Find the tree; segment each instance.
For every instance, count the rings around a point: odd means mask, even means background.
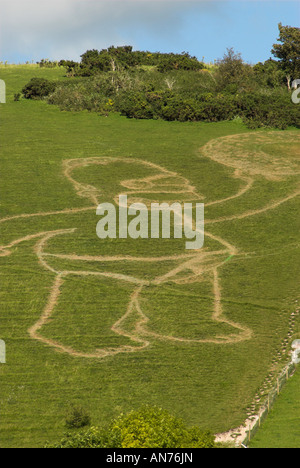
[[[300,28],[288,26],[284,26],[280,22],[278,26],[279,30],[279,36],[278,40],[282,44],[274,44],[271,52],[275,57],[279,59],[282,68],[286,74],[287,84],[289,91],[291,88],[291,83],[292,79],[300,78]]]
[[[240,53],[236,53],[233,48],[227,48],[227,52],[224,54],[223,58],[217,61],[218,68],[216,73],[217,87],[219,91],[223,90],[229,87],[232,91],[234,93],[238,91],[240,87],[245,85],[245,83],[252,72],[251,65],[245,64]]]
[[[272,88],[283,87],[285,82],[285,74],[281,67],[279,62],[274,60],[271,58],[263,63],[260,62],[253,66],[254,76],[255,80],[259,86],[263,86],[267,88]]]

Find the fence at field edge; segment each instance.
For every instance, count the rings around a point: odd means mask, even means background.
[[[268,415],[281,391],[290,377],[292,376],[295,371],[296,367],[294,363],[290,362],[285,368],[279,376],[276,383],[273,388],[269,393],[266,401],[260,410],[259,414],[255,417],[255,421],[249,425],[246,438],[242,442],[239,446],[246,446],[253,438],[259,429],[262,423]]]

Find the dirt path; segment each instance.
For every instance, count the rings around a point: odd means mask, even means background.
[[[123,352],[135,352],[149,346],[151,342],[145,338],[146,336],[161,340],[188,343],[209,343],[220,344],[237,342],[250,338],[247,336],[219,337],[215,339],[194,340],[167,336],[149,331],[146,327],[149,321],[140,306],[139,297],[145,285],[158,285],[168,281],[183,270],[192,268],[194,262],[199,261],[199,253],[179,256],[180,259],[189,259],[165,277],[159,277],[151,282],[127,275],[107,272],[55,270],[47,261],[48,257],[83,261],[102,261],[102,257],[83,257],[74,255],[49,254],[45,251],[48,241],[57,236],[74,233],[74,229],[58,230],[28,237],[27,241],[41,236],[34,248],[36,254],[42,267],[54,273],[56,277],[46,306],[40,319],[28,330],[31,337],[53,347],[58,351],[65,352],[75,357],[104,358]],[[103,277],[138,285],[132,296],[126,313],[112,326],[111,330],[120,335],[131,339],[141,346],[124,346],[112,349],[99,349],[94,353],[82,353],[48,338],[43,337],[38,331],[47,324],[58,304],[62,286],[69,276],[94,276]],[[136,323],[134,333],[130,333],[122,326],[130,316],[137,311],[141,319]],[[227,320],[222,315],[221,303],[218,297],[218,312],[212,320],[229,324],[236,329],[244,331],[243,327]],[[194,282],[196,276],[212,270],[212,265],[195,271],[187,282]],[[225,251],[201,252],[201,256],[204,260],[215,255],[222,255],[229,252]],[[139,261],[143,263],[145,258],[125,257],[126,261],[134,262]],[[164,260],[179,260],[177,256],[166,256]],[[215,278],[214,287],[218,289],[220,296],[220,286],[215,284],[220,280]],[[147,262],[153,262],[157,261],[156,257],[149,257]],[[115,257],[104,257],[105,261],[112,261]],[[124,261],[124,257],[117,257],[116,262]],[[220,266],[225,262],[219,262]],[[159,261],[164,261],[159,257]]]
[[[278,207],[283,204],[295,198],[300,195],[300,189],[298,189],[295,191],[290,195],[279,200],[273,202],[262,208],[254,210],[249,210],[249,211],[239,215],[235,215],[226,217],[222,217],[217,219],[209,220],[209,219],[204,222],[207,224],[214,224],[222,222],[235,220],[244,219],[249,217],[258,215],[277,208]]]
[[[201,149],[201,153],[205,156],[223,165],[233,168],[241,173],[250,177],[256,177],[261,176],[269,180],[280,181],[287,177],[300,174],[300,136],[299,132],[289,131],[282,132],[278,131],[269,131],[271,132],[244,133],[246,134],[231,135],[211,140]],[[275,145],[277,149],[275,154],[273,154]]]
[[[0,220],[0,224],[3,223],[14,220],[23,219],[25,219],[37,217],[42,217],[55,215],[76,214],[82,212],[91,211],[95,210],[95,205],[90,207],[77,208],[71,209],[67,209],[59,211],[41,212],[36,213],[32,214],[26,214],[16,215],[8,217],[2,218]]]
[[[120,158],[106,157],[100,158],[94,157],[92,158],[76,159],[63,161],[63,173],[73,186],[79,196],[90,199],[94,204],[94,206],[98,206],[100,202],[100,198],[102,194],[100,190],[92,186],[79,182],[72,176],[73,171],[81,168],[95,165],[106,166],[110,164],[118,162],[124,164],[138,165],[139,164],[158,172],[158,174],[138,179],[130,179],[121,181],[121,185],[125,188],[130,189],[129,191],[122,191],[122,195],[133,195],[145,193],[158,194],[172,194],[176,193],[178,194],[189,193],[193,199],[203,199],[187,179],[177,174],[176,172],[170,171],[161,166],[140,159]],[[113,200],[118,204],[119,193]],[[157,186],[159,181],[160,189],[155,191],[155,186]]]
[[[63,273],[59,273],[56,277],[51,290],[47,305],[41,317],[28,331],[31,338],[39,341],[49,346],[54,347],[57,351],[69,354],[74,357],[98,359],[100,358],[104,358],[125,352],[135,352],[139,349],[142,349],[150,344],[133,335],[122,333],[122,335],[130,337],[132,340],[143,344],[139,348],[131,346],[123,346],[116,348],[98,349],[94,352],[91,353],[79,352],[71,347],[65,346],[60,343],[45,337],[38,333],[41,329],[44,326],[48,323],[58,302],[59,297],[61,293],[61,287],[63,286],[64,280],[67,274]],[[129,306],[129,312],[131,312],[132,304],[132,300]],[[113,331],[118,332],[116,325]]]
[[[40,318],[28,331],[31,337],[70,355],[80,357],[103,358],[122,352],[133,352],[148,347],[151,343],[148,338],[170,341],[223,344],[240,342],[251,339],[252,331],[246,327],[228,320],[224,315],[222,304],[222,293],[218,270],[226,262],[218,257],[225,254],[231,256],[241,254],[236,247],[220,237],[206,231],[206,236],[219,243],[226,249],[210,252],[203,250],[184,254],[159,257],[111,256],[85,256],[47,253],[47,242],[55,236],[75,233],[75,229],[35,233],[13,241],[9,244],[0,247],[0,256],[8,256],[12,248],[23,242],[39,239],[34,249],[41,266],[55,274],[55,280],[50,292],[49,300]],[[120,335],[129,338],[140,346],[125,346],[115,349],[101,349],[93,353],[82,353],[42,336],[39,332],[48,321],[58,303],[63,284],[70,275],[104,277],[136,285],[137,288],[131,297],[126,313],[112,326],[111,330]],[[240,333],[203,340],[194,340],[167,336],[152,332],[147,327],[149,320],[142,310],[139,299],[145,285],[161,285],[169,281],[188,284],[199,280],[203,275],[212,276],[212,284],[214,299],[214,309],[211,320],[229,325]],[[94,187],[77,181],[73,176],[74,170],[94,165],[106,166],[113,163],[139,164],[152,169],[157,174],[139,179],[129,179],[121,181],[121,185],[128,191],[121,193],[147,204],[147,200],[143,200],[143,194],[170,194],[192,200],[202,200],[203,198],[187,179],[158,165],[146,161],[133,159],[104,157],[66,160],[63,164],[63,173],[80,197],[88,198],[93,205],[89,207],[42,213],[18,215],[1,219],[0,224],[12,220],[43,216],[70,214],[95,210],[101,196],[101,190]],[[246,183],[236,194],[223,199],[207,203],[207,206],[217,205],[243,196],[251,189],[258,174],[270,178],[273,170],[275,179],[278,177],[278,167],[283,167],[277,162],[275,169],[270,166],[270,160],[260,153],[253,156],[255,171],[245,161],[240,162],[241,141],[247,140],[249,134],[226,137],[211,141],[202,149],[204,155],[236,169],[234,176]],[[109,272],[83,271],[58,271],[49,264],[49,258],[55,258],[83,262],[138,262],[145,263],[175,261],[182,262],[166,273],[150,281],[145,281],[132,276]],[[288,196],[273,202],[262,208],[231,216],[205,221],[205,225],[250,217],[274,209],[299,195],[299,189]],[[126,321],[134,313],[140,317],[133,332],[126,331]],[[296,169],[292,165],[290,169],[285,166],[285,175]],[[218,152],[222,148],[222,161],[219,160]],[[229,140],[230,153],[224,148]],[[118,205],[119,193],[114,199]],[[233,143],[236,150],[231,155]],[[190,270],[190,275],[180,276]],[[260,135],[258,141],[265,142]],[[273,140],[273,135],[267,141]]]
[[[244,181],[246,182],[246,185],[241,189],[234,195],[231,196],[224,199],[219,200],[211,202],[205,203],[206,206],[211,206],[224,203],[240,197],[242,196],[249,191],[252,187],[254,183],[254,179],[249,177],[244,176],[239,172],[241,171],[236,170],[235,173],[234,177]]]

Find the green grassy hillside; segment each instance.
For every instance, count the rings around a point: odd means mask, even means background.
[[[266,379],[288,356],[282,352],[282,343],[291,329],[291,313],[295,312],[299,295],[299,175],[296,170],[280,177],[270,177],[270,162],[259,159],[259,172],[249,174],[231,164],[223,165],[208,155],[202,148],[213,139],[251,132],[238,122],[204,123],[185,123],[126,119],[112,114],[108,118],[85,112],[75,113],[63,112],[41,101],[13,101],[13,95],[34,76],[63,80],[64,69],[17,68],[0,68],[0,78],[7,82],[8,102],[0,107],[1,166],[0,209],[1,316],[0,336],[7,344],[7,364],[0,365],[1,405],[1,447],[33,447],[57,440],[64,432],[65,413],[70,403],[79,404],[88,410],[95,425],[100,425],[122,412],[138,408],[144,404],[158,405],[181,417],[189,424],[219,432],[236,427],[244,421],[254,398]],[[93,194],[101,202],[112,201],[117,194],[129,190],[133,178],[135,198],[153,199],[153,192],[141,193],[145,178],[159,175],[162,171],[173,172],[172,188],[186,180],[193,189],[181,194],[183,200],[203,201],[206,205],[206,232],[205,249],[183,267],[184,245],[181,240],[159,241],[152,240],[100,241],[96,236],[96,206]],[[285,134],[279,162],[287,156],[286,165],[291,168],[298,157],[294,148],[300,131],[290,130]],[[265,142],[255,140],[254,149],[250,138],[242,150],[261,151]],[[162,187],[155,196],[161,201],[166,197]],[[123,318],[131,300],[133,309]],[[174,191],[166,199],[179,199]],[[238,147],[238,142],[232,142],[232,151]],[[119,258],[104,261],[103,256]],[[289,340],[296,335],[293,327]],[[119,158],[117,163],[108,158]]]

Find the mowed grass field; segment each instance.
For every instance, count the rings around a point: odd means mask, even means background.
[[[119,414],[146,404],[158,405],[183,418],[187,423],[220,432],[239,426],[246,418],[252,401],[270,372],[275,372],[287,357],[287,350],[281,361],[278,354],[290,330],[290,315],[297,310],[299,295],[300,250],[299,239],[299,196],[293,196],[299,188],[299,174],[295,171],[283,177],[267,177],[258,170],[247,190],[234,198],[245,186],[250,175],[212,159],[201,149],[213,139],[241,134],[265,135],[266,131],[252,133],[237,121],[207,124],[132,120],[113,115],[107,118],[86,112],[68,113],[38,101],[13,102],[13,97],[34,75],[54,79],[64,79],[64,69],[0,68],[0,76],[7,84],[7,104],[0,106],[1,167],[1,196],[0,245],[5,246],[1,259],[1,309],[0,336],[7,344],[7,364],[0,366],[1,447],[39,447],[59,439],[65,431],[65,414],[70,403],[83,405],[91,415],[94,426],[104,424]],[[197,264],[178,271],[177,281],[152,282],[180,266],[182,260],[170,258],[185,255],[183,240],[123,240],[101,241],[96,237],[96,206],[89,197],[95,192],[100,202],[111,202],[118,193],[130,190],[128,181],[158,176],[163,169],[173,174],[172,187],[188,182],[206,205],[207,233],[204,252],[215,252],[211,263],[218,261],[219,286],[222,292],[223,322],[214,320],[215,294],[209,262],[197,257]],[[148,282],[140,294],[140,304],[149,321],[146,333],[140,335],[142,342],[150,341],[143,349],[140,342],[132,340],[140,317],[137,309],[122,324],[122,334],[111,329],[123,315],[136,288],[136,284],[120,279],[120,275]],[[34,339],[34,331],[30,332],[45,310],[58,272],[72,272],[64,277],[49,320],[43,322],[37,332],[43,340]],[[300,131],[276,132],[286,136],[281,157],[295,157],[294,145]],[[121,347],[136,347],[136,351],[94,357],[98,350],[113,350]],[[41,262],[41,233],[61,232],[49,238],[44,246],[48,268]],[[139,257],[138,261],[93,261],[94,256]],[[153,199],[153,191],[146,194],[142,183],[139,190],[134,188],[136,198]],[[73,184],[67,176],[65,161],[78,160],[72,169]],[[237,324],[251,333],[245,339],[237,340],[241,332],[231,324]],[[166,199],[163,188],[157,188],[155,196],[160,202]],[[109,272],[110,276],[80,275],[79,271],[103,273]],[[165,256],[165,261],[140,261],[141,257],[150,258]],[[300,334],[298,319],[289,342]],[[92,164],[90,158],[106,159],[106,165]],[[188,189],[182,196],[183,202],[192,198]],[[233,257],[224,242],[236,250]],[[256,149],[260,151],[262,143],[255,140]],[[167,199],[179,197],[175,190]],[[251,139],[244,144],[252,151]],[[197,279],[189,282],[192,270]],[[33,217],[20,215],[39,214]]]

